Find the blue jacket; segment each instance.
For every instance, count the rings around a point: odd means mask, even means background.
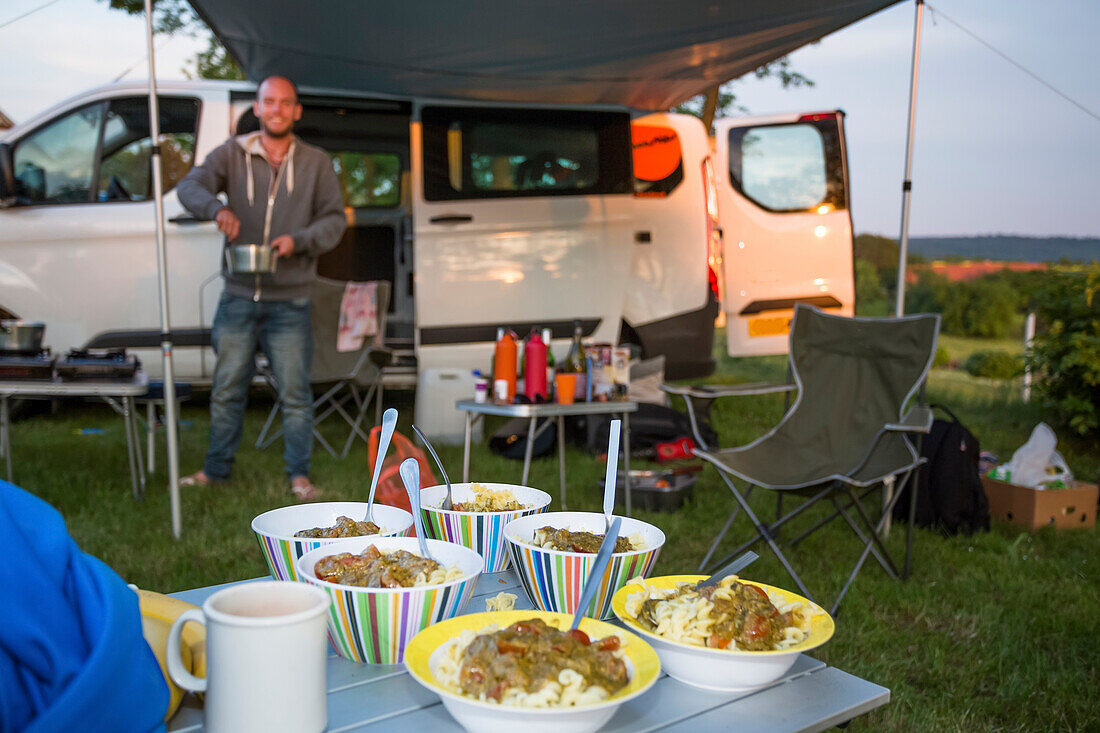
[[[154,654],[144,640],[137,596],[109,566],[81,551],[67,531],[62,516],[42,499],[0,480],[0,533],[6,555],[0,563],[0,732],[53,733],[58,731],[111,732],[139,732],[164,730],[163,718],[168,706],[168,690]]]

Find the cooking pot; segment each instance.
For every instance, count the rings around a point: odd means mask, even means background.
[[[41,350],[42,341],[46,324],[39,322],[28,322],[16,320],[0,320],[0,350],[36,352]]]
[[[271,247],[257,244],[239,244],[226,247],[225,254],[227,269],[231,274],[271,274],[275,272],[277,260],[275,252]]]

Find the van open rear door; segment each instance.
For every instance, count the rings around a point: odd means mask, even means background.
[[[732,356],[786,353],[790,320],[795,302],[807,302],[837,314],[854,314],[854,283],[851,222],[842,111],[809,114],[716,120],[716,144],[719,215],[724,234],[724,309],[727,319],[727,349]]]

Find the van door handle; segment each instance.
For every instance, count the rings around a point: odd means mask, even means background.
[[[201,220],[191,215],[181,215],[179,216],[173,217],[168,220],[171,223],[181,225],[195,225],[201,223]]]
[[[473,218],[471,215],[450,214],[431,217],[429,220],[430,223],[437,224],[451,224],[472,222]]]
[[[639,244],[647,244],[652,242],[652,237],[650,231],[637,231],[634,236],[635,242]]]

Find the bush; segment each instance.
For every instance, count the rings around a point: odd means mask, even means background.
[[[946,348],[942,346],[938,346],[933,361],[933,367],[946,367],[950,362],[950,355]]]
[[[997,350],[991,351],[976,351],[967,360],[965,364],[966,371],[973,376],[997,379],[1011,379],[1022,373],[1022,362],[1006,352]]]
[[[1066,273],[1048,282],[1046,287],[1034,296],[1039,323],[1028,360],[1036,375],[1035,391],[1043,399],[1045,407],[1053,412],[1053,419],[1081,435],[1100,434],[1100,266],[1095,261],[1084,272]]]

